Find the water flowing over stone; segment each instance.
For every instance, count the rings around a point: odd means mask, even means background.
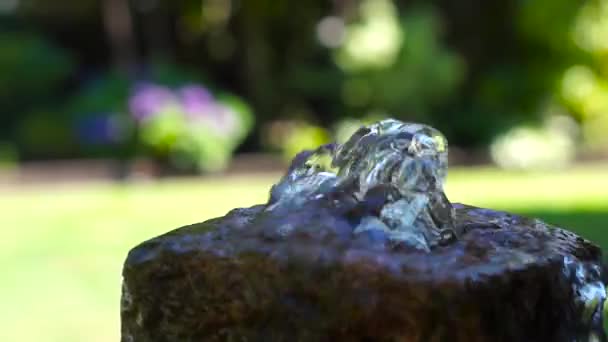
[[[444,136],[434,128],[416,123],[404,123],[391,118],[357,130],[348,141],[341,145],[332,144],[323,146],[312,152],[306,152],[295,159],[288,172],[278,184],[273,187],[269,210],[297,206],[306,201],[340,192],[346,193],[359,201],[364,201],[369,191],[379,187],[388,189],[386,203],[377,217],[381,221],[363,220],[365,225],[357,228],[356,233],[372,229],[383,230],[394,244],[404,243],[427,252],[434,246],[451,242],[460,234],[453,224],[453,209],[443,190],[448,164],[448,143]],[[370,227],[368,222],[375,222],[377,227]]]
[[[447,173],[447,141],[435,128],[387,120],[360,129],[343,145],[330,144],[297,155],[283,178],[271,189],[268,203],[233,210],[224,216],[177,229],[142,243],[131,250],[124,264],[121,310],[122,342],[191,341],[448,341],[465,342],[488,341],[607,341],[603,326],[606,291],[601,251],[596,245],[568,231],[535,219],[450,202],[442,189]]]

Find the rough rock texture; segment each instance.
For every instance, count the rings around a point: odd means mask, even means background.
[[[465,234],[452,244],[433,249],[430,253],[391,243],[381,233],[353,234],[354,208],[339,207],[340,202],[320,198],[288,212],[265,211],[263,206],[234,210],[224,217],[181,228],[145,242],[131,250],[125,263],[122,305],[122,341],[524,341],[588,341],[590,337],[605,340],[601,326],[601,300],[590,306],[581,298],[585,288],[599,280],[600,250],[593,244],[571,233],[536,220],[485,209],[455,205],[455,223]],[[603,292],[603,285],[589,287]]]
[[[297,155],[285,176],[271,189],[268,204],[235,210],[226,216],[176,230],[148,241],[130,251],[123,270],[122,341],[468,341],[607,341],[602,326],[606,290],[601,278],[599,248],[573,234],[535,220],[495,211],[451,204],[442,189],[447,170],[447,142],[439,131],[424,125],[388,119],[360,129],[343,145],[330,144]]]

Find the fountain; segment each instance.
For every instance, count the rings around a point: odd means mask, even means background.
[[[131,250],[125,262],[121,307],[122,341],[546,341],[607,341],[603,326],[603,308],[606,296],[601,265],[601,250],[593,244],[569,232],[539,220],[450,202],[442,189],[447,173],[447,141],[437,129],[420,124],[386,120],[358,129],[344,145],[331,144],[298,154],[282,179],[272,187],[267,204],[233,210],[225,216],[178,229],[144,242]]]

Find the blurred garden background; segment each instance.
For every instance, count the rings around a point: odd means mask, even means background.
[[[299,150],[346,137],[361,124],[387,117],[429,124],[441,130],[450,140],[451,167],[446,192],[453,201],[502,209],[540,218],[575,231],[608,249],[608,0],[399,1],[395,0],[179,0],[0,0],[0,265],[2,272],[0,283],[0,341],[118,341],[121,264],[129,249],[139,242],[173,228],[223,214],[232,208],[266,201],[269,186],[279,178],[288,160]]]

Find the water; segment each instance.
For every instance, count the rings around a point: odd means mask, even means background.
[[[360,202],[365,202],[370,192],[384,187],[384,204],[379,213],[361,221],[360,226],[355,229],[355,234],[370,230],[383,231],[392,243],[404,243],[427,252],[435,246],[449,243],[461,235],[453,223],[454,210],[443,189],[448,167],[448,141],[438,130],[422,124],[401,122],[393,119],[387,119],[359,129],[342,145],[325,145],[312,152],[305,152],[295,159],[287,174],[273,187],[268,210],[296,207],[312,199],[319,199],[337,192],[348,194]]]

